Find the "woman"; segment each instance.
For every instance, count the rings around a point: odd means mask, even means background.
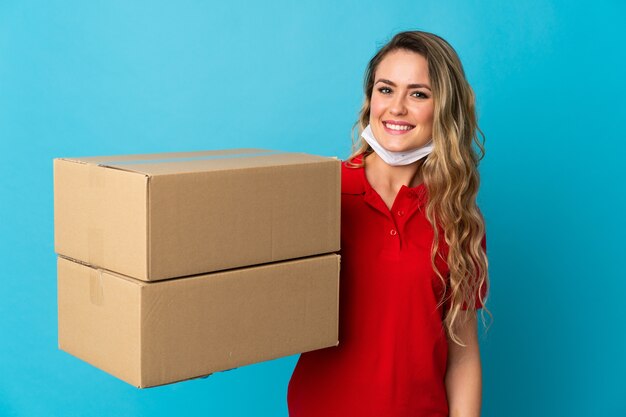
[[[476,310],[482,308],[488,284],[484,221],[476,204],[479,181],[477,166],[483,154],[475,112],[474,97],[457,54],[445,40],[430,33],[414,31],[399,33],[372,58],[365,73],[365,98],[358,123],[360,138],[351,157],[342,164],[342,268],[341,272],[339,346],[302,354],[289,384],[288,401],[290,417],[375,416],[394,417],[479,416],[481,404],[481,365],[477,334]],[[477,144],[480,155],[472,147]]]

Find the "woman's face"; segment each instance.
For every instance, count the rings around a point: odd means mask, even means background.
[[[374,135],[382,147],[390,151],[409,151],[425,145],[432,138],[432,130],[434,106],[430,84],[427,61],[422,55],[402,49],[388,53],[379,64],[375,72],[373,88],[370,105],[370,124]]]

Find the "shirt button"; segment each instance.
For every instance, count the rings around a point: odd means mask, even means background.
[[[398,210],[400,211],[397,211],[397,215],[400,216],[402,216],[406,213],[402,210]]]
[[[397,235],[397,231],[395,229],[391,229],[390,231],[390,235],[392,236],[396,236]]]

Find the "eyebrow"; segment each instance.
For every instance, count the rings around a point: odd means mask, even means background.
[[[409,83],[408,88],[425,88],[432,91],[430,87],[426,84],[410,84]],[[380,82],[391,85],[391,86],[396,87],[395,83],[389,80],[385,79],[379,79],[373,84],[376,84]]]

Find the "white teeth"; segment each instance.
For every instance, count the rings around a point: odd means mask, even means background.
[[[386,123],[385,126],[390,129],[395,130],[401,130],[406,131],[412,129],[412,126],[406,125],[398,125]]]

